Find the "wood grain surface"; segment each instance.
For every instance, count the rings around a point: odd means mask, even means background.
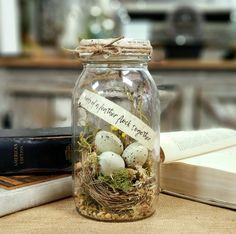
[[[230,233],[235,233],[236,229],[236,211],[212,206],[161,194],[158,204],[156,213],[152,216],[146,219],[140,221],[120,223],[114,223],[100,222],[88,219],[81,216],[76,212],[73,200],[72,198],[65,199],[38,207],[30,209],[6,216],[0,219],[0,234],[26,234],[30,233],[35,234],[71,234],[75,233],[82,234],[134,234],[185,233],[187,234],[192,233],[217,233],[221,234]]]

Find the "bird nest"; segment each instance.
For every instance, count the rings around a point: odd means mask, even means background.
[[[112,213],[120,214],[129,213],[129,214],[140,213],[137,215],[144,215],[144,216],[148,213],[150,213],[153,208],[153,203],[155,199],[157,190],[156,185],[155,176],[149,175],[145,172],[147,171],[141,167],[134,169],[125,169],[129,171],[129,178],[132,182],[130,187],[129,187],[128,191],[124,191],[117,189],[112,188],[110,184],[105,182],[100,179],[99,174],[99,167],[98,160],[96,154],[90,154],[86,153],[88,157],[83,157],[84,161],[79,167],[76,172],[75,176],[77,181],[76,183],[78,187],[78,197],[83,198],[81,204],[81,205],[86,206],[91,206],[96,207],[96,214],[100,211],[104,211]]]

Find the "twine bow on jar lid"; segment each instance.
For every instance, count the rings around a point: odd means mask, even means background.
[[[122,36],[117,38],[103,39],[82,39],[80,42],[78,47],[74,50],[68,50],[71,52],[75,53],[79,58],[80,59],[86,61],[86,60],[90,60],[96,57],[101,57],[101,55],[103,59],[107,59],[111,57],[118,56],[124,57],[125,56],[146,56],[150,57],[152,52],[152,48],[149,41],[147,40],[141,40],[127,39]]]

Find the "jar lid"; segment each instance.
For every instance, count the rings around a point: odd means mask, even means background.
[[[79,57],[83,60],[89,60],[93,57],[101,56],[105,59],[107,59],[114,56],[120,56],[124,58],[124,56],[128,57],[141,56],[141,57],[146,56],[148,60],[149,59],[150,59],[152,51],[152,47],[149,41],[147,40],[140,40],[120,37],[120,38],[98,39],[82,39],[78,48],[77,51],[79,53]]]

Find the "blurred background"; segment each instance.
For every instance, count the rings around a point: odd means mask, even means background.
[[[51,0],[0,0],[0,128],[28,128],[70,126],[71,122],[71,94],[74,84],[82,69],[80,62],[66,52],[63,48],[76,48],[79,38],[98,38],[117,37],[122,35],[126,37],[150,40],[154,49],[152,61],[150,62],[149,69],[160,91],[161,105],[161,131],[168,131],[198,129],[216,127],[228,127],[236,129],[236,0],[202,0],[196,1],[176,0]]]

